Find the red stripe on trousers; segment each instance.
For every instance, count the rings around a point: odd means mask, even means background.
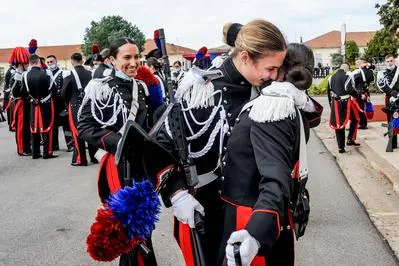
[[[240,230],[245,229],[246,226],[253,212],[252,213],[252,208],[244,206],[236,206],[236,231]],[[264,257],[260,256],[256,256],[251,263],[250,266],[267,266],[266,261]]]
[[[68,113],[68,118],[70,127],[74,141],[75,150],[77,154],[76,161],[76,163],[80,164],[81,162],[81,152],[79,148],[78,141],[78,132],[75,125],[73,119],[73,117],[71,105],[70,103],[68,106],[69,115]]]
[[[98,175],[98,183],[99,183],[103,169],[105,173],[110,191],[110,193],[114,193],[119,189],[121,189],[121,185],[119,180],[119,176],[117,167],[115,163],[115,158],[113,154],[107,153],[101,158],[99,170]],[[99,188],[98,186],[98,190],[99,192]]]
[[[179,245],[183,255],[185,261],[185,265],[188,266],[195,266],[194,258],[193,254],[191,237],[189,225],[179,222]]]
[[[351,106],[354,113],[354,115],[357,121],[354,132],[352,139],[352,141],[355,141],[357,137],[357,135],[358,127],[360,123],[359,108],[360,108],[356,100],[352,100],[352,102]]]
[[[338,104],[338,100],[334,99],[334,105],[335,115],[336,123],[336,127],[339,128],[341,127],[340,122],[339,111]]]
[[[15,110],[14,111],[14,120],[15,122],[15,117],[17,117],[16,137],[17,145],[17,150],[18,154],[22,154],[24,151],[23,135],[24,123],[24,109],[23,100],[21,99],[19,99]]]

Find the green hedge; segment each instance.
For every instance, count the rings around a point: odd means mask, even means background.
[[[312,95],[317,95],[324,94],[327,92],[328,86],[328,80],[332,75],[336,73],[336,70],[335,70],[327,76],[321,81],[319,85],[312,84],[310,88],[309,89],[309,93]]]

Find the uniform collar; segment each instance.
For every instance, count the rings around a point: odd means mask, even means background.
[[[228,57],[224,62],[221,68],[223,70],[226,80],[232,83],[233,84],[237,84],[251,86],[251,85],[237,69],[235,66],[231,57]]]

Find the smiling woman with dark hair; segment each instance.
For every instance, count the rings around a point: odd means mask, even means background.
[[[121,38],[113,41],[110,46],[110,61],[113,66],[112,74],[104,78],[91,80],[85,89],[85,94],[78,115],[78,131],[81,138],[100,150],[95,154],[100,163],[98,185],[99,195],[103,203],[107,202],[112,195],[126,186],[132,186],[131,176],[126,176],[126,167],[122,164],[116,166],[115,155],[127,120],[133,120],[146,131],[152,126],[149,118],[154,110],[163,103],[159,85],[149,70],[144,67],[140,67],[140,56],[138,47],[133,40],[126,38]],[[89,245],[88,249],[94,259],[105,261],[112,260],[121,254],[112,252],[116,247],[105,248],[101,251],[96,251],[97,244]],[[136,265],[143,259],[137,249],[131,254],[122,254],[120,265]],[[144,265],[157,265],[154,258]],[[152,248],[151,240],[147,240],[147,247]],[[123,245],[123,239],[114,244]],[[113,255],[111,259],[103,254]],[[135,182],[144,181],[134,179]],[[139,75],[144,81],[139,80]],[[88,244],[93,242],[88,240]]]

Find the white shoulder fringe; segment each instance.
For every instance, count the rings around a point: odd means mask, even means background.
[[[295,106],[294,96],[288,92],[290,88],[284,87],[289,85],[294,86],[290,83],[284,82],[274,82],[268,86],[263,89],[260,96],[253,100],[253,104],[249,114],[250,119],[254,121],[259,123],[280,121],[288,118],[292,119],[296,117],[296,113]]]
[[[197,109],[209,107],[214,106],[214,87],[212,82],[205,80],[201,74],[197,73],[194,69],[190,69],[184,76],[179,85],[175,95],[177,101],[184,100],[189,108]]]
[[[90,80],[84,90],[85,92],[85,99],[86,97],[92,100],[103,101],[109,98],[110,94],[112,93],[112,89],[109,87],[108,82],[110,79],[110,77],[106,77],[104,78],[94,79]]]

